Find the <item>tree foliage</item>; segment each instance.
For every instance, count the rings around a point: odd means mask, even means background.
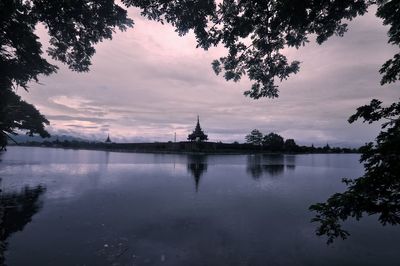
[[[91,58],[95,52],[94,45],[104,39],[111,39],[115,27],[124,30],[134,22],[128,18],[126,10],[115,4],[113,0],[97,0],[85,1],[81,0],[61,1],[49,1],[37,0],[33,1],[11,0],[2,0],[0,4],[0,54],[1,86],[9,88],[14,84],[26,88],[29,81],[37,81],[40,74],[47,75],[55,73],[58,67],[50,63],[43,57],[42,45],[35,31],[36,27],[39,23],[44,25],[50,37],[50,45],[47,51],[52,58],[68,65],[70,69],[77,71],[88,71]]]
[[[44,125],[49,124],[49,121],[32,105],[24,101],[12,91],[7,89],[0,90],[0,150],[5,148],[7,144],[7,139],[12,137],[10,135],[18,134],[16,130],[21,131],[25,131],[29,135],[37,134],[43,137],[50,137],[49,133],[45,130]]]
[[[264,136],[263,139],[262,143],[265,148],[271,151],[283,151],[284,147],[284,138],[279,135],[275,133],[269,133],[269,134]]]
[[[257,129],[253,129],[249,134],[245,136],[246,143],[252,144],[255,145],[261,145],[263,140],[263,134]]]
[[[299,150],[299,146],[296,143],[294,139],[286,139],[284,145],[284,147],[285,151],[290,152],[295,152]]]
[[[349,187],[345,192],[332,195],[325,203],[320,203],[312,205],[310,209],[317,212],[317,216],[312,221],[320,223],[317,233],[317,235],[328,235],[328,243],[332,243],[335,238],[340,237],[345,239],[349,234],[346,230],[342,229],[341,222],[346,220],[350,217],[354,217],[358,220],[365,214],[371,215],[376,214],[379,216],[379,221],[383,224],[400,224],[400,107],[400,103],[395,103],[388,107],[382,107],[379,100],[373,99],[370,104],[358,108],[356,113],[348,119],[350,123],[362,118],[365,122],[371,123],[383,119],[387,120],[382,126],[382,130],[376,139],[376,143],[369,143],[362,148],[362,154],[360,162],[364,163],[365,171],[365,175],[354,180],[348,179],[343,179],[343,181]]]
[[[88,71],[91,58],[95,52],[94,45],[104,39],[110,39],[116,27],[122,30],[133,25],[133,21],[128,18],[126,10],[114,3],[114,0],[98,0],[86,1],[82,0],[60,1],[49,1],[37,0],[33,1],[11,0],[1,0],[0,5],[0,91],[1,95],[0,104],[1,114],[0,129],[10,133],[17,129],[26,129],[30,135],[37,133],[43,136],[47,136],[43,126],[49,122],[31,105],[21,100],[12,90],[18,85],[27,90],[29,81],[38,81],[39,75],[48,75],[56,72],[57,66],[50,63],[43,55],[42,45],[35,31],[37,24],[42,24],[47,30],[50,37],[50,45],[47,51],[52,58],[68,65],[70,69],[77,71]]]
[[[212,64],[214,70],[217,74],[222,73],[227,80],[239,81],[245,74],[254,82],[251,88],[245,91],[245,95],[255,99],[263,97],[278,97],[278,83],[299,71],[300,61],[289,62],[282,50],[288,47],[299,48],[310,41],[310,36],[316,36],[316,42],[321,44],[333,35],[342,36],[347,30],[346,22],[366,13],[369,6],[376,5],[377,9],[376,15],[383,19],[384,24],[389,26],[389,42],[396,45],[400,44],[400,38],[398,28],[400,9],[397,1],[371,0],[361,0],[329,1],[322,0],[310,1],[302,0],[298,1],[282,0],[267,1],[261,0],[224,0],[218,4],[212,0],[191,0],[175,1],[153,0],[122,0],[125,5],[141,8],[143,16],[153,20],[170,23],[175,26],[178,33],[182,36],[192,29],[197,39],[197,46],[205,49],[221,44],[227,48],[228,54],[216,60]],[[399,80],[400,58],[399,53],[385,63],[381,69],[383,75],[382,84]]]

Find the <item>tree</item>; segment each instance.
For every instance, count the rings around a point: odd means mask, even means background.
[[[312,205],[310,209],[317,212],[317,216],[312,221],[320,223],[317,233],[317,235],[328,235],[328,243],[332,243],[335,238],[340,237],[345,239],[349,234],[346,230],[342,229],[341,222],[346,220],[350,217],[354,217],[358,220],[362,217],[364,213],[369,215],[378,214],[380,223],[396,225],[400,223],[400,118],[400,103],[395,103],[388,107],[381,107],[381,102],[375,99],[368,105],[359,107],[354,115],[349,118],[349,122],[352,123],[358,119],[362,118],[366,122],[370,123],[384,119],[388,120],[382,126],[382,130],[376,139],[376,143],[369,143],[362,148],[362,155],[360,161],[364,163],[365,175],[354,180],[346,179],[342,180],[349,187],[345,192],[332,195],[325,203],[320,203]]]
[[[218,4],[213,0],[191,0],[177,1],[149,0],[122,0],[128,6],[135,6],[142,9],[142,14],[152,20],[171,23],[180,35],[185,34],[192,29],[197,39],[198,46],[206,49],[221,43],[228,49],[228,55],[220,58],[211,63],[216,74],[223,73],[226,80],[239,81],[243,75],[247,75],[254,82],[251,88],[245,92],[245,95],[255,99],[262,97],[278,97],[278,87],[275,81],[282,81],[290,75],[299,71],[300,61],[288,62],[287,58],[280,52],[286,47],[300,47],[308,42],[308,36],[315,33],[318,43],[322,43],[333,35],[343,35],[346,31],[346,25],[343,20],[350,20],[358,15],[363,15],[374,1],[365,0],[329,1],[318,0],[314,1],[303,0],[299,1],[281,0],[268,1],[260,0],[225,0]],[[385,5],[384,1],[376,1],[380,9]]]
[[[263,136],[263,135],[258,129],[254,129],[249,133],[251,134],[246,135],[245,139],[247,143],[259,146],[260,145],[262,144]]]
[[[113,0],[99,0],[85,1],[81,0],[63,1],[43,1],[1,0],[0,5],[0,110],[1,114],[0,127],[2,138],[4,143],[5,132],[11,132],[15,133],[15,129],[21,129],[28,130],[28,135],[37,133],[43,136],[49,135],[44,129],[44,125],[49,123],[33,106],[23,101],[15,94],[14,89],[19,86],[27,90],[29,81],[38,81],[38,75],[49,75],[57,71],[57,66],[49,63],[43,56],[42,46],[35,32],[36,25],[40,23],[44,25],[50,36],[50,46],[47,52],[54,59],[66,64],[74,71],[88,71],[91,58],[95,52],[94,45],[104,39],[111,39],[112,35],[116,28],[123,30],[133,25],[133,21],[126,17],[127,11],[115,4]]]
[[[284,138],[279,135],[275,133],[269,133],[269,134],[264,136],[263,141],[262,143],[265,148],[271,151],[275,151],[273,152],[279,151],[283,151],[284,145]]]
[[[33,105],[29,104],[24,101],[17,95],[13,91],[5,89],[0,91],[0,150],[5,148],[7,142],[7,138],[11,138],[10,134],[14,135],[17,134],[16,130],[20,130],[27,131],[28,135],[38,134],[43,137],[47,137],[49,136],[48,132],[44,128],[44,124],[49,124],[49,122]]]
[[[294,140],[295,139],[286,139],[284,145],[284,147],[285,151],[292,152],[294,152],[298,151],[299,147]]]

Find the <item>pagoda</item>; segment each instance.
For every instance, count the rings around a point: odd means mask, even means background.
[[[106,143],[110,144],[111,142],[109,135],[108,133],[107,139],[105,140],[105,144]]]
[[[199,121],[199,115],[197,118],[197,124],[194,131],[190,134],[188,136],[188,140],[193,141],[201,142],[207,140],[208,140],[208,136],[202,131]]]

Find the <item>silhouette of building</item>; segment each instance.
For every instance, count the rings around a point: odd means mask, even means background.
[[[108,133],[107,140],[106,138],[105,143],[111,143],[111,141]]]
[[[208,136],[202,131],[199,121],[199,115],[197,118],[197,123],[195,129],[192,133],[188,135],[188,140],[193,141],[201,142],[202,141],[208,140]]]

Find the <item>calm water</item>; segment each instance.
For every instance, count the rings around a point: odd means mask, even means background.
[[[375,217],[368,217],[360,222],[351,221],[345,224],[351,235],[350,239],[326,246],[326,239],[315,236],[315,225],[309,222],[313,215],[307,209],[313,203],[322,201],[335,192],[343,191],[344,187],[340,181],[342,177],[356,177],[362,174],[364,168],[358,163],[359,155],[287,155],[283,156],[237,155],[211,155],[207,156],[142,154],[36,148],[10,147],[8,152],[0,154],[0,173],[3,204],[19,205],[17,209],[8,209],[5,220],[6,240],[5,262],[9,265],[248,265],[400,265],[400,227],[380,226]]]

